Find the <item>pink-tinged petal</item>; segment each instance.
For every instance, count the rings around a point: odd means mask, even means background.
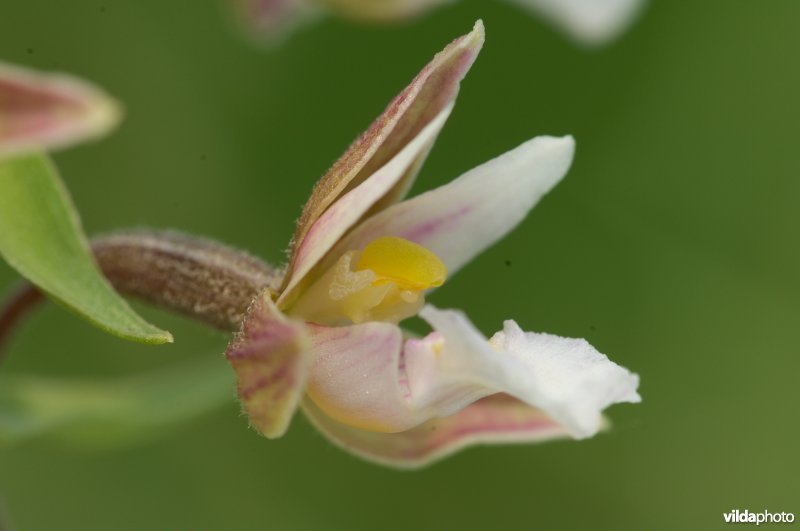
[[[563,178],[571,163],[574,152],[574,140],[569,136],[560,138],[543,136],[537,137],[506,153],[470,171],[446,185],[385,209],[362,223],[338,244],[330,256],[335,257],[348,250],[361,249],[374,239],[383,236],[396,236],[415,242],[431,250],[441,258],[451,275],[478,254],[511,231],[549,190]]]
[[[615,38],[626,29],[639,13],[644,4],[643,0],[507,0],[544,17],[562,29],[577,41],[590,45],[598,45],[603,44]]]
[[[401,354],[403,343],[402,331],[395,325],[378,321],[345,327],[327,327],[311,325],[314,359],[307,388],[307,394],[315,404],[336,421],[367,430],[385,432],[400,431],[414,426],[425,420],[409,408],[408,398],[408,384],[403,375]]]
[[[347,18],[367,22],[388,22],[408,19],[419,15],[431,9],[444,4],[451,3],[455,0],[317,0],[320,4],[325,6],[333,12]]]
[[[393,158],[368,179],[345,194],[325,211],[308,231],[302,243],[295,251],[292,276],[278,302],[279,307],[284,308],[292,299],[295,289],[312,269],[348,230],[352,227],[383,197],[411,172],[415,173],[420,162],[420,154],[429,150],[445,123],[452,109],[452,104],[442,110],[430,123]]]
[[[270,42],[276,42],[287,36],[300,26],[316,18],[320,11],[314,1],[304,0],[233,0],[235,14],[241,26],[255,39]]]
[[[393,467],[409,469],[425,466],[467,447],[482,444],[535,443],[569,436],[565,430],[539,410],[505,395],[495,395],[476,402],[452,416],[431,420],[413,429],[398,433],[380,433],[363,430],[342,424],[329,417],[309,400],[304,400],[303,409],[310,422],[334,444],[351,453],[368,461]]]
[[[44,74],[20,67],[0,62],[0,157],[12,155],[41,148],[50,149],[60,148],[104,135],[118,123],[120,116],[119,107],[112,99],[96,87],[73,77],[61,74]]]
[[[454,365],[456,371],[448,373],[448,367],[439,367],[436,345],[425,340],[409,340],[404,343],[401,328],[392,324],[377,321],[343,327],[325,327],[311,324],[313,362],[306,392],[316,406],[337,422],[364,430],[391,433],[407,431],[433,418],[451,416],[477,400],[496,393],[498,389],[483,385],[471,375],[465,380],[458,364]],[[477,348],[468,339],[465,344],[472,350],[489,348],[485,338],[476,332]],[[448,350],[459,354],[465,350],[460,344]],[[453,342],[463,340],[454,337]]]
[[[242,329],[228,346],[226,356],[236,373],[238,394],[244,410],[254,428],[268,438],[276,438],[284,434],[298,405],[307,381],[310,358],[308,333],[304,324],[286,319],[275,306],[268,293],[264,293],[252,305],[244,321]]]
[[[348,149],[316,185],[300,216],[292,244],[290,263],[286,278],[287,284],[291,278],[295,260],[294,255],[319,217],[343,194],[359,185],[392,159],[446,108],[452,104],[458,92],[460,82],[473,63],[484,42],[484,25],[478,20],[472,32],[457,39],[436,56],[417,76],[389,105],[383,113]],[[374,208],[380,208],[401,198],[407,191],[415,175],[412,171]],[[420,153],[420,164],[427,153]]]

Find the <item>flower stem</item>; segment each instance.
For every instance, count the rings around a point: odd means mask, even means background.
[[[5,344],[9,338],[12,331],[16,326],[29,311],[37,306],[39,302],[43,300],[42,294],[33,286],[29,284],[24,284],[16,289],[11,295],[0,311],[0,359],[2,359]]]

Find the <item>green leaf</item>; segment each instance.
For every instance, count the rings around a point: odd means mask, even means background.
[[[44,154],[33,154],[0,161],[0,253],[13,268],[43,291],[102,329],[121,338],[153,344],[171,343],[172,335],[148,323],[138,316],[114,290],[96,266],[74,205],[54,166]]]
[[[0,448],[38,437],[44,437],[69,444],[97,447],[122,445],[161,435],[179,423],[198,417],[224,405],[235,403],[234,380],[229,367],[221,357],[214,356],[143,375],[103,380],[72,379],[22,375],[0,375]]]

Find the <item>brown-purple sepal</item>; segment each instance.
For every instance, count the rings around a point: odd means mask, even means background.
[[[267,291],[255,300],[244,320],[242,328],[229,345],[225,354],[236,374],[238,395],[244,411],[255,429],[268,438],[278,438],[285,433],[303,395],[307,381],[310,362],[310,339],[305,325],[298,321],[290,320],[277,309]]]
[[[301,214],[292,243],[289,269],[284,281],[284,286],[291,277],[295,253],[315,221],[343,194],[364,181],[401,151],[429,123],[446,107],[452,103],[457,95],[461,81],[475,60],[484,42],[484,26],[479,20],[471,32],[457,39],[436,55],[371,125],[347,150],[317,183]],[[402,198],[407,191],[416,175],[414,170],[372,210],[377,211]],[[419,156],[424,159],[427,154],[426,150]]]

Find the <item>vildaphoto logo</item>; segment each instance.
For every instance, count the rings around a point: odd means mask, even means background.
[[[725,523],[749,523],[759,525],[763,523],[793,523],[795,520],[795,514],[787,512],[771,513],[765,509],[763,512],[750,512],[748,509],[742,510],[735,509],[727,513],[723,513]]]

